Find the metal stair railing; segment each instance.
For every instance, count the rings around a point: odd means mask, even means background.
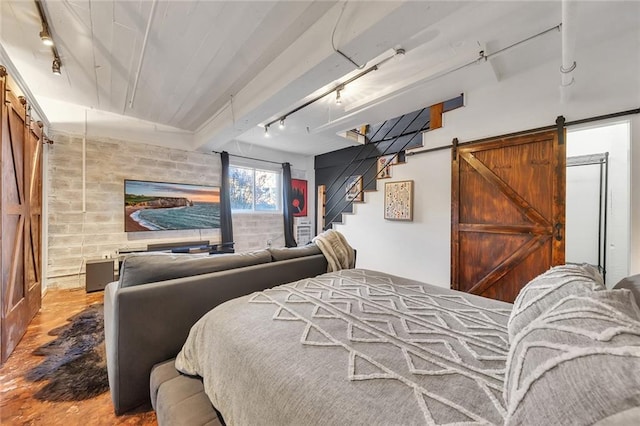
[[[362,188],[354,195],[353,199],[347,201],[346,205],[342,205],[341,211],[336,214],[328,221],[323,224],[323,230],[327,230],[333,223],[336,218],[344,212],[345,208],[351,206],[364,191],[366,187],[376,180],[378,176],[383,170],[383,168],[374,175],[373,179],[369,179],[366,183],[363,183]],[[404,129],[387,147],[379,156],[384,156],[394,146],[395,142],[401,138],[410,134],[410,133],[405,134],[406,130],[410,127],[426,108],[423,108],[411,121]],[[389,162],[391,162],[399,156],[400,152],[404,151],[409,144],[414,140],[417,135],[422,133],[417,130],[413,135],[392,157]],[[332,185],[339,180],[342,175],[361,153],[367,145],[363,145],[363,149],[359,150],[357,154],[347,166],[334,181]],[[323,205],[326,209],[327,204],[340,192],[337,190],[332,193],[330,197],[324,201]],[[330,216],[328,214],[342,204],[337,203],[325,213],[323,220]],[[373,161],[362,174],[363,176],[377,163]],[[354,170],[356,170],[369,158],[362,158]],[[356,181],[348,188],[348,192],[356,186]],[[343,180],[343,185],[349,180],[348,176]],[[395,124],[386,134],[387,135],[395,128]]]
[[[325,200],[324,206],[332,200],[335,195],[339,193],[339,190],[333,188],[349,168],[364,151],[370,147],[370,144],[365,144],[359,150],[330,184],[326,186],[325,193],[331,192],[329,199]],[[401,121],[402,116],[385,134],[382,139],[373,143],[385,142],[394,139],[379,156],[384,156],[399,138],[412,134],[411,132],[405,133],[422,114],[422,113],[429,108],[422,108],[411,121],[402,131],[399,135],[393,138],[386,139],[387,135],[392,132]],[[353,170],[356,171],[368,158],[362,158]],[[370,139],[374,139],[380,130],[384,127],[385,122],[375,132]],[[339,188],[342,188],[349,178],[349,175],[341,179],[343,179]],[[424,127],[421,127],[417,132],[423,131]]]

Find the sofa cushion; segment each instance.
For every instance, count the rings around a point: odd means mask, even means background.
[[[589,425],[636,406],[640,405],[640,313],[629,290],[604,290],[581,295],[567,295],[521,331],[514,339],[508,355],[505,375],[504,396],[507,406],[506,425],[534,424],[555,425]]]
[[[315,244],[309,244],[300,247],[284,248],[269,248],[268,250],[270,253],[273,261],[277,261],[320,254],[322,253],[319,247]]]
[[[549,308],[568,295],[585,293],[598,290],[604,290],[603,280],[596,268],[587,264],[580,265],[563,265],[554,267],[535,278],[522,288],[514,302],[514,307],[510,316],[508,324],[509,339],[511,343],[515,335]]]
[[[159,253],[145,253],[133,254],[126,257],[121,268],[119,283],[120,288],[161,281],[215,272],[271,262],[271,255],[266,249],[258,251],[211,255],[185,254]]]
[[[640,306],[640,274],[626,277],[619,281],[613,288],[616,289],[627,289],[631,291],[635,299],[637,305]]]

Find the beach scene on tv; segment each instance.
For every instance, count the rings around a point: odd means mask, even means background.
[[[219,187],[172,183],[125,180],[125,232],[172,230],[203,229],[220,228],[220,191]]]

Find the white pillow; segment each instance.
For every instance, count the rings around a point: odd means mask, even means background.
[[[508,325],[509,341],[513,343],[513,338],[526,326],[567,295],[582,294],[605,289],[603,278],[594,266],[586,264],[579,265],[569,264],[554,267],[530,281],[520,292],[514,302],[514,306],[509,319]]]
[[[617,283],[612,289],[627,289],[631,291],[634,296],[636,304],[640,306],[640,274],[626,277]]]
[[[527,424],[546,425],[589,425],[640,405],[640,309],[636,306],[630,291],[623,290],[603,290],[581,295],[572,295],[565,297],[526,327],[516,336],[509,350],[505,375],[504,396],[507,407],[506,426]]]

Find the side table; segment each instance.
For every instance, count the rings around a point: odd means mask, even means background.
[[[99,259],[95,260],[90,260],[86,261],[86,292],[100,291],[104,289],[107,284],[115,280],[114,267],[114,259]]]

